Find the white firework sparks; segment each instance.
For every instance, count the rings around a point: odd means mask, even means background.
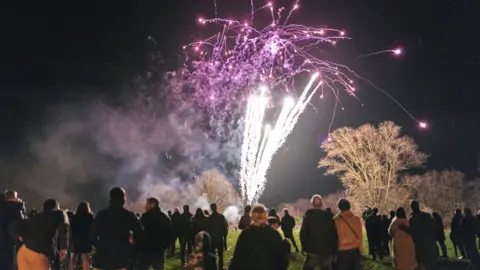
[[[240,183],[243,200],[248,203],[252,203],[256,201],[263,192],[266,180],[266,174],[270,166],[273,157],[277,150],[281,147],[299,119],[299,115],[303,112],[310,100],[317,90],[324,83],[320,80],[316,85],[316,87],[312,87],[320,74],[315,72],[300,96],[296,102],[292,97],[285,97],[281,112],[276,120],[273,128],[268,125],[264,125],[264,117],[269,101],[266,95],[268,89],[262,87],[259,95],[251,96],[248,101],[245,119],[245,128],[242,149],[240,175]]]

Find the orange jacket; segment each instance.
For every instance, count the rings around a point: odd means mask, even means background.
[[[363,236],[362,223],[361,219],[350,211],[345,211],[337,214],[334,219],[338,234],[338,251],[344,251],[349,250],[357,248],[362,252],[363,246]],[[350,226],[349,228],[348,223]]]

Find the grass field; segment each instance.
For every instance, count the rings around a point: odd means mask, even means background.
[[[363,269],[367,270],[393,270],[392,264],[390,258],[385,258],[383,262],[376,262],[364,256]],[[230,232],[228,236],[228,246],[229,250],[225,252],[224,258],[225,266],[228,266],[234,250],[235,244],[239,234],[239,232]],[[292,253],[289,270],[301,270],[304,257],[301,253]],[[181,269],[180,261],[178,257],[174,257],[167,260],[166,265],[166,270],[174,270]],[[454,257],[454,252],[452,244],[450,240],[447,240],[446,243],[449,257]],[[367,249],[368,245],[366,236],[364,242],[364,255],[368,253]],[[296,232],[295,235],[298,245],[299,243],[298,232]],[[449,266],[444,269],[457,269],[453,266]],[[176,253],[179,254],[179,250],[177,247]]]

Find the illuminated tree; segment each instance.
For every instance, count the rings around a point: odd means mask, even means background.
[[[393,201],[395,195],[406,194],[400,199],[404,200],[407,195],[399,184],[398,173],[412,168],[421,166],[427,158],[426,154],[419,152],[418,148],[414,141],[409,137],[401,135],[401,128],[392,122],[383,122],[377,127],[367,124],[356,129],[347,127],[341,128],[333,131],[328,140],[323,143],[322,147],[326,152],[326,157],[319,161],[319,167],[325,167],[327,175],[337,175],[342,182],[350,199],[359,205],[377,207],[381,210],[390,210],[398,204],[398,198]]]
[[[451,216],[457,208],[462,208],[464,205],[464,198],[463,194],[466,186],[465,179],[465,175],[461,172],[454,170],[445,170],[443,171],[433,171],[420,175],[409,176],[405,177],[405,183],[410,189],[413,198],[424,204],[428,207],[444,216]]]
[[[207,170],[202,173],[190,187],[195,190],[201,195],[205,196],[209,203],[213,203],[217,204],[218,210],[220,213],[224,210],[229,206],[236,204],[238,201],[239,197],[234,187],[228,180],[225,176],[216,170]]]

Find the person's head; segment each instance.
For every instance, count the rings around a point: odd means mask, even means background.
[[[207,232],[203,231],[202,231],[198,233],[195,238],[195,251],[197,252],[201,252],[205,254],[210,252],[211,248],[211,240],[210,236]]]
[[[168,216],[171,216],[172,215],[172,211],[170,210],[167,211]]]
[[[118,206],[122,206],[125,204],[126,200],[126,193],[124,189],[120,187],[114,187],[109,191],[110,203],[112,205]]]
[[[90,205],[89,202],[85,201],[83,202],[81,202],[78,206],[76,212],[77,215],[85,215],[91,213]]]
[[[472,214],[472,210],[470,208],[466,207],[465,206],[464,211],[465,216],[471,216]]]
[[[403,207],[399,207],[396,211],[395,215],[397,218],[401,218],[406,219],[406,212],[404,208]]]
[[[184,213],[189,213],[190,211],[189,210],[189,206],[188,205],[184,205],[183,208]]]
[[[257,226],[263,225],[267,224],[267,214],[265,206],[261,204],[255,204],[251,212],[251,215],[252,225]]]
[[[463,212],[459,209],[456,209],[455,211],[455,215],[461,215],[462,213]]]
[[[278,230],[280,228],[280,224],[279,220],[275,217],[268,217],[268,220],[267,221],[269,226],[275,230]]]
[[[201,208],[197,208],[196,211],[195,216],[198,217],[203,217],[205,216],[203,210]]]
[[[414,200],[412,200],[410,204],[411,210],[414,212],[419,212],[420,210],[420,206],[418,202]]]
[[[351,209],[351,205],[349,201],[345,198],[341,198],[338,202],[337,204],[338,208],[341,212],[348,211]]]
[[[59,205],[57,201],[53,199],[47,199],[43,204],[43,210],[44,212],[58,210],[60,209]]]
[[[205,209],[203,212],[205,216],[209,216],[209,211]]]
[[[393,211],[390,211],[390,215],[391,217],[395,217],[395,211],[391,210]]]
[[[174,213],[179,213],[179,208],[177,207],[174,208]]]
[[[146,211],[150,211],[151,209],[158,208],[159,206],[159,202],[156,198],[152,197],[151,197],[146,200],[145,209]]]
[[[375,217],[377,215],[379,211],[378,208],[377,209],[376,207],[372,209],[372,213]]]
[[[71,222],[72,219],[75,214],[73,211],[69,210],[67,210],[66,213],[68,217],[68,218]]]
[[[318,209],[322,207],[323,203],[323,200],[321,196],[317,194],[313,195],[311,199],[311,203],[314,208],[318,208]]]
[[[4,196],[5,196],[5,200],[16,200],[18,197],[18,193],[16,191],[10,190],[6,190]]]
[[[217,211],[217,205],[214,203],[213,202],[210,206],[210,208],[212,212],[212,213],[216,213]]]
[[[245,206],[244,211],[245,214],[250,214],[252,207],[250,205],[246,205],[248,206]]]
[[[283,211],[285,216],[288,216],[289,214],[289,212],[287,208],[286,207]]]
[[[268,215],[269,216],[277,216],[276,209],[273,208],[269,210]]]
[[[328,206],[325,210],[330,213],[332,213],[332,209],[329,207]]]

